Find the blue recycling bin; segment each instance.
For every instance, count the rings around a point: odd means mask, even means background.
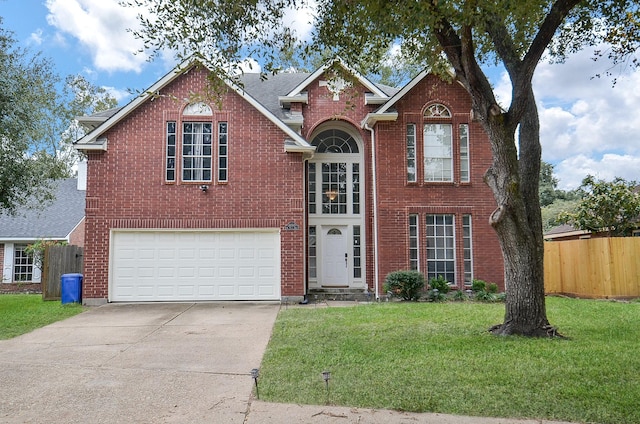
[[[61,277],[61,300],[62,304],[71,303],[81,303],[82,285],[83,275],[78,273],[74,273],[70,274],[63,274]]]

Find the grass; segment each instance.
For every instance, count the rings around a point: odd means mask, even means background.
[[[61,304],[61,302],[47,301],[42,301],[42,295],[37,294],[6,294],[0,296],[0,340],[12,338],[57,321],[76,315],[85,309],[79,304]]]
[[[605,423],[640,423],[640,356],[638,350],[640,335],[640,304],[558,298],[547,298],[548,320],[571,340],[492,336],[486,330],[492,325],[502,321],[504,306],[500,304],[458,303],[387,303],[340,308],[293,308],[280,312],[260,370],[260,398],[267,401],[306,404],[325,404],[422,412],[433,412],[477,416],[542,419]],[[323,370],[331,371],[328,393],[321,375]]]

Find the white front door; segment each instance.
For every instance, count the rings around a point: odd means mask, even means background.
[[[348,276],[348,261],[347,238],[347,226],[332,226],[323,228],[323,238],[322,242],[323,250],[323,261],[322,286],[337,287],[346,287],[349,285]]]

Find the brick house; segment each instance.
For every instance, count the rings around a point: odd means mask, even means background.
[[[27,253],[27,246],[40,240],[53,241],[63,241],[72,245],[83,246],[85,234],[85,222],[84,218],[85,200],[85,186],[84,167],[80,166],[78,172],[78,178],[71,178],[53,181],[54,200],[39,207],[26,208],[20,211],[14,216],[6,214],[0,214],[0,263],[2,267],[0,275],[2,284],[9,284],[13,283],[26,284],[41,283],[42,271]],[[0,287],[4,291],[8,286]]]
[[[262,80],[258,74],[243,74],[241,87],[227,81],[224,92],[206,100],[208,70],[196,64],[187,64],[168,74],[125,107],[81,120],[91,131],[74,145],[88,157],[85,257],[83,299],[88,305],[111,301],[300,300],[312,293],[331,289],[380,296],[385,275],[399,269],[420,269],[428,277],[443,275],[455,287],[462,289],[475,277],[503,285],[503,263],[497,238],[487,221],[496,204],[482,177],[491,162],[490,146],[480,124],[472,120],[470,97],[459,84],[443,81],[425,71],[401,89],[374,84],[338,60],[311,73],[284,73]]]

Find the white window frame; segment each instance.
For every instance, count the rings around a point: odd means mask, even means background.
[[[472,216],[467,214],[462,216],[463,235],[464,269],[463,282],[465,286],[471,286],[474,278],[473,267],[473,235]]]
[[[424,182],[453,182],[453,128],[451,123],[425,123],[424,128],[424,150],[423,154],[424,158]]]
[[[12,278],[14,282],[33,282],[34,280],[36,268],[31,257],[26,253],[27,244],[14,244],[13,269]],[[31,278],[21,278],[27,276]]]
[[[412,123],[406,125],[406,144],[407,166],[407,182],[413,183],[417,181],[417,174],[416,159],[417,155],[416,142],[416,125]]]
[[[420,270],[420,247],[419,218],[419,214],[409,214],[409,230],[408,234],[409,238],[409,270]]]
[[[166,153],[165,162],[165,182],[176,182],[177,164],[177,153],[178,149],[177,138],[177,121],[166,121],[166,144],[165,155]],[[170,177],[170,173],[172,173],[172,177]]]
[[[182,167],[181,172],[183,182],[212,182],[213,162],[213,126],[212,122],[194,121],[186,120],[182,122],[182,144]],[[192,125],[192,131],[186,132],[186,125]],[[192,143],[186,143],[187,135],[192,137]],[[205,133],[205,126],[209,126],[209,131]],[[187,161],[191,161],[191,165],[187,167]],[[191,178],[187,178],[187,172],[191,174]]]
[[[218,168],[217,172],[218,176],[218,182],[228,182],[229,172],[229,145],[228,122],[224,121],[220,121],[217,126],[218,128]]]
[[[460,170],[460,183],[466,183],[470,182],[470,162],[469,129],[469,124],[460,124],[458,128],[459,132],[459,142],[460,140],[459,148]]]
[[[437,278],[440,274],[447,280],[450,285],[455,285],[457,280],[456,259],[456,220],[454,214],[428,214],[425,219],[426,229],[427,263],[426,276],[428,281],[432,278]],[[452,221],[449,225],[446,221],[447,217]],[[436,222],[440,219],[444,220],[443,223]],[[435,263],[436,270],[431,269]],[[452,265],[451,271],[446,270]],[[430,222],[430,218],[434,219],[433,223]],[[445,271],[441,271],[444,264]]]

